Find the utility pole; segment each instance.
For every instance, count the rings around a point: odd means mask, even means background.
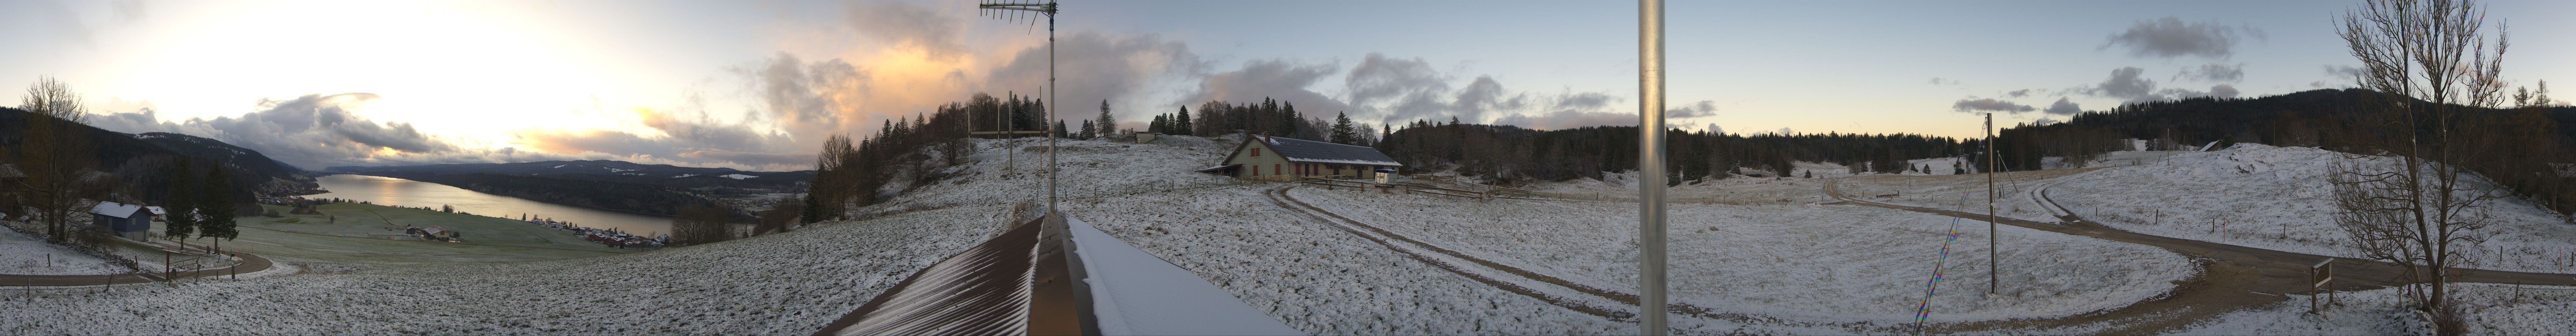
[[[1985,113],[1984,129],[1986,136],[1987,169],[1986,174],[1989,190],[1989,280],[1989,294],[1995,294],[1999,286],[1997,252],[1997,229],[1996,200],[1994,178],[2001,162],[1997,162],[1999,146],[1996,145],[1993,130],[1992,113]]]
[[[1045,15],[1049,29],[1048,44],[1049,69],[1047,86],[1043,87],[1047,94],[1047,101],[1055,101],[1056,83],[1055,56],[1056,52],[1054,19],[1058,11],[1058,4],[1050,0],[1043,3],[992,2],[980,4],[978,8],[992,10],[1009,10],[1033,12]],[[1061,102],[1046,103],[1046,118],[1040,122],[1046,126],[1045,134],[1048,143],[1047,166],[1044,172],[1047,179],[1047,213],[1051,215],[1057,211],[1056,182],[1057,178],[1056,159],[1057,148],[1054,110]]]
[[[1658,336],[1667,335],[1666,230],[1665,186],[1664,91],[1665,86],[1663,0],[1640,0],[1640,131],[1640,216],[1639,245],[1640,249],[1639,312],[1641,335]]]

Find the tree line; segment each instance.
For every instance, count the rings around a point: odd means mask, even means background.
[[[1636,126],[1597,126],[1541,131],[1506,125],[1463,124],[1454,118],[1446,123],[1419,119],[1391,132],[1374,146],[1406,165],[1407,172],[1449,169],[1499,182],[1554,181],[1580,177],[1600,179],[1604,173],[1637,169],[1639,132]],[[1933,169],[1949,171],[1958,167],[1922,167],[1906,164],[1906,160],[1959,156],[1970,151],[1969,142],[1950,138],[1908,134],[1790,134],[1762,133],[1747,135],[1698,131],[1666,130],[1667,165],[1673,183],[1740,176],[1789,176],[1795,172],[1794,161],[1831,162],[1880,173]]]

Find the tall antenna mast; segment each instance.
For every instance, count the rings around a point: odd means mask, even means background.
[[[1049,27],[1048,44],[1048,81],[1044,89],[1047,93],[1046,106],[1047,117],[1041,122],[1046,129],[1048,148],[1046,156],[1048,166],[1043,170],[1047,180],[1047,215],[1054,215],[1058,209],[1056,188],[1058,171],[1056,164],[1057,143],[1055,135],[1058,131],[1056,127],[1054,108],[1062,103],[1055,99],[1056,86],[1055,55],[1055,31],[1054,18],[1058,11],[1058,4],[1052,0],[1042,2],[990,1],[979,4],[978,9],[986,16],[1016,21],[1030,13],[1043,14]]]

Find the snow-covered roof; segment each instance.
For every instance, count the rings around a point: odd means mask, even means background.
[[[1068,324],[1038,325],[1048,321],[1089,320],[1101,335],[1300,335],[1305,333],[1289,327],[1191,272],[1097,230],[1086,223],[1057,215],[1030,220],[992,239],[925,268],[817,333],[831,335],[923,334],[1042,334],[1068,331],[1043,329],[1074,327]],[[1033,279],[1078,277],[1070,282],[1079,286],[1033,283]],[[1064,244],[1071,254],[1032,254],[1054,244]],[[1070,262],[1069,267],[1049,267],[1046,262]],[[1068,304],[1081,301],[1086,296],[1090,305]],[[1062,255],[1064,259],[1049,258],[1044,255]]]
[[[145,209],[150,212],[154,215],[166,215],[167,213],[165,208],[158,206],[146,206]]]
[[[91,210],[91,213],[110,216],[118,218],[129,218],[136,213],[144,211],[143,207],[132,205],[124,204],[113,202],[101,202]]]
[[[447,230],[437,226],[433,226],[425,229],[424,228],[424,232],[431,235],[435,235],[443,233],[447,231]]]
[[[1263,311],[1249,306],[1225,290],[1215,286],[1193,273],[1117,239],[1079,220],[1066,217],[1076,256],[1088,277],[1084,281],[1090,291],[1095,324],[1102,335],[1301,335],[1306,333],[1286,326]]]
[[[1371,147],[1340,144],[1279,137],[1255,135],[1256,139],[1262,141],[1276,153],[1292,162],[1389,166],[1403,166],[1392,158]]]

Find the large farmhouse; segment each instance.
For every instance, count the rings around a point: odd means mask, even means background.
[[[1371,147],[1258,135],[1248,135],[1246,140],[1217,166],[1199,171],[1246,178],[1284,181],[1304,177],[1329,177],[1368,178],[1377,169],[1389,169],[1403,166],[1392,158]]]

